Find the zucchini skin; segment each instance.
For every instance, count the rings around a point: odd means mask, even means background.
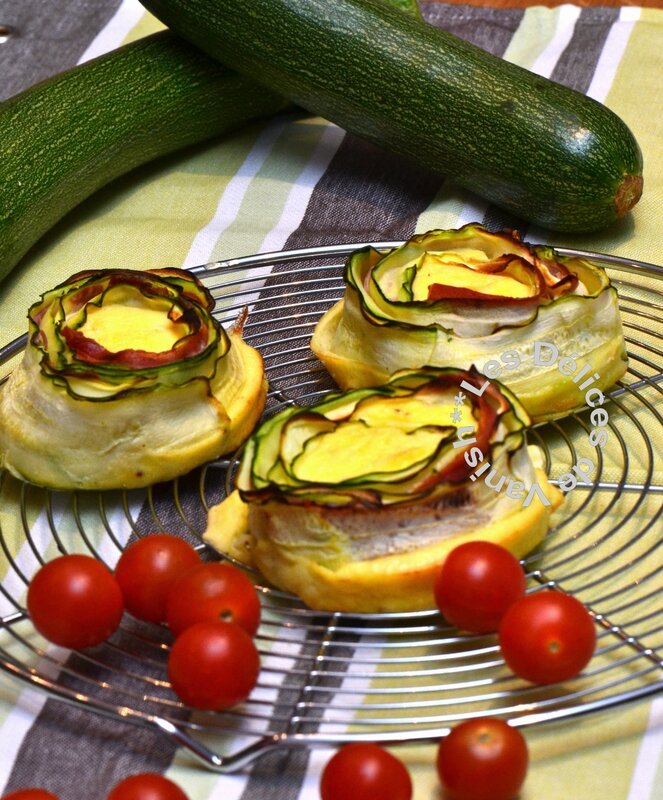
[[[0,104],[0,140],[2,144],[0,207],[0,280],[6,276],[35,242],[71,209],[110,181],[140,165],[181,148],[232,131],[249,122],[279,112],[290,105],[286,99],[220,65],[167,30],[142,39],[59,74],[36,85]]]
[[[642,191],[642,155],[635,138],[623,121],[605,106],[577,92],[496,57],[444,31],[423,24],[379,0],[142,0],[143,4],[165,24],[215,58],[260,81],[312,113],[318,114],[359,136],[454,178],[458,183],[516,215],[547,228],[567,232],[589,232],[609,226],[634,206]]]

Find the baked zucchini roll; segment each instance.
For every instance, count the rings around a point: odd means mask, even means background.
[[[210,293],[190,272],[174,269],[144,271],[106,270],[80,272],[47,293],[28,310],[29,338],[23,359],[0,389],[0,465],[23,480],[56,489],[100,489],[140,487],[176,477],[209,460],[235,450],[250,433],[265,407],[266,387],[261,356],[242,340],[240,327],[227,334],[211,313],[215,303]]]
[[[435,573],[451,548],[468,539],[486,539],[500,544],[522,557],[541,541],[549,527],[551,514],[561,501],[561,493],[545,478],[538,449],[526,445],[525,434],[530,418],[510,392],[473,371],[427,368],[396,373],[384,386],[329,394],[309,408],[287,407],[263,423],[247,441],[236,477],[236,490],[210,511],[205,541],[220,552],[258,568],[273,585],[300,596],[311,608],[357,612],[402,611],[434,607],[433,586]]]
[[[578,376],[594,375],[594,388],[605,391],[625,373],[627,360],[616,292],[603,269],[586,260],[558,256],[552,247],[526,245],[515,234],[493,233],[474,223],[455,230],[427,232],[384,254],[369,246],[352,253],[345,266],[345,296],[318,321],[310,346],[342,389],[379,385],[398,369],[435,365],[467,369],[473,364],[489,378],[498,379],[515,393],[534,421],[556,418],[585,405]]]

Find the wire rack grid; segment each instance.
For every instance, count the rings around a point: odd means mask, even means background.
[[[584,672],[572,681],[539,688],[513,676],[502,661],[495,635],[465,635],[447,624],[435,611],[374,615],[314,612],[254,575],[264,607],[257,637],[262,666],[259,683],[244,705],[222,712],[195,712],[180,703],[169,686],[165,664],[171,640],[165,628],[126,618],[111,639],[96,648],[76,653],[49,645],[32,628],[25,609],[26,586],[41,564],[60,553],[86,551],[112,567],[129,540],[157,530],[174,531],[193,543],[205,558],[216,558],[201,541],[210,505],[220,501],[231,486],[236,459],[215,461],[174,482],[131,492],[54,492],[20,482],[0,470],[0,501],[3,505],[0,549],[7,564],[0,587],[0,669],[17,680],[58,699],[110,717],[159,729],[211,770],[232,773],[277,747],[327,745],[359,740],[393,743],[436,740],[460,720],[491,714],[523,726],[571,718],[651,696],[663,689],[663,568],[661,526],[663,511],[663,350],[657,328],[663,316],[662,268],[606,255],[559,249],[562,254],[586,256],[605,266],[617,288],[629,355],[629,372],[611,393],[608,443],[600,449],[589,444],[590,422],[583,412],[532,429],[529,438],[543,449],[546,469],[553,479],[586,457],[597,465],[597,477],[569,492],[543,545],[523,561],[531,591],[550,586],[576,595],[589,609],[598,627],[598,648]],[[286,403],[309,404],[335,386],[308,347],[312,330],[321,313],[343,295],[343,259],[361,243],[266,254],[208,264],[195,270],[217,299],[216,315],[227,326],[247,307],[244,339],[261,351],[270,385],[267,415]],[[25,346],[25,336],[0,350],[5,378]],[[371,243],[386,250],[400,242]]]

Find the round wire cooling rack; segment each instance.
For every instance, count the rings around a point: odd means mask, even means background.
[[[20,482],[0,470],[0,550],[5,563],[0,590],[0,667],[4,673],[57,699],[117,719],[159,729],[212,770],[231,773],[277,747],[326,745],[358,740],[392,743],[436,740],[459,720],[486,715],[500,716],[518,727],[575,717],[651,696],[663,688],[663,536],[663,348],[660,327],[663,316],[662,268],[606,255],[559,248],[560,254],[585,256],[605,266],[617,288],[629,355],[629,372],[610,394],[607,444],[598,449],[589,443],[590,420],[583,412],[531,429],[529,438],[543,449],[547,471],[553,480],[586,458],[596,466],[596,477],[569,492],[543,545],[523,561],[531,592],[548,585],[573,594],[589,608],[598,628],[597,649],[585,671],[573,680],[540,688],[514,677],[504,664],[494,635],[465,635],[448,625],[435,611],[374,615],[314,612],[255,576],[264,610],[257,638],[262,666],[259,683],[245,704],[223,712],[195,712],[180,703],[169,687],[165,664],[171,639],[163,627],[140,623],[126,616],[119,630],[103,645],[77,653],[49,645],[32,627],[25,610],[26,586],[41,564],[61,553],[88,552],[112,567],[129,540],[159,529],[175,532],[193,543],[205,558],[219,558],[202,543],[209,507],[222,499],[230,484],[235,460],[216,461],[174,482],[131,492],[54,492]],[[248,308],[243,337],[262,353],[270,386],[267,414],[286,403],[309,404],[335,386],[308,347],[316,319],[343,294],[343,261],[360,243],[260,255],[209,264],[194,270],[216,297],[216,316],[227,326]],[[5,378],[25,346],[25,336],[0,349]],[[382,242],[372,245],[385,250],[401,242]]]

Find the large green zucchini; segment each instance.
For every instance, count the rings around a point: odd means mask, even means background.
[[[99,188],[138,165],[188,145],[233,130],[247,122],[278,111],[289,105],[282,97],[228,70],[170,32],[160,32],[55,76],[0,104],[0,139],[2,151],[2,174],[0,182],[0,279],[4,278],[31,246],[66,213]]]
[[[354,133],[443,173],[512,213],[549,228],[571,232],[592,231],[609,225],[632,208],[642,192],[642,158],[637,142],[623,121],[605,106],[581,94],[493,56],[448,33],[420,23],[379,0],[144,0],[143,4],[164,23],[215,58]]]

